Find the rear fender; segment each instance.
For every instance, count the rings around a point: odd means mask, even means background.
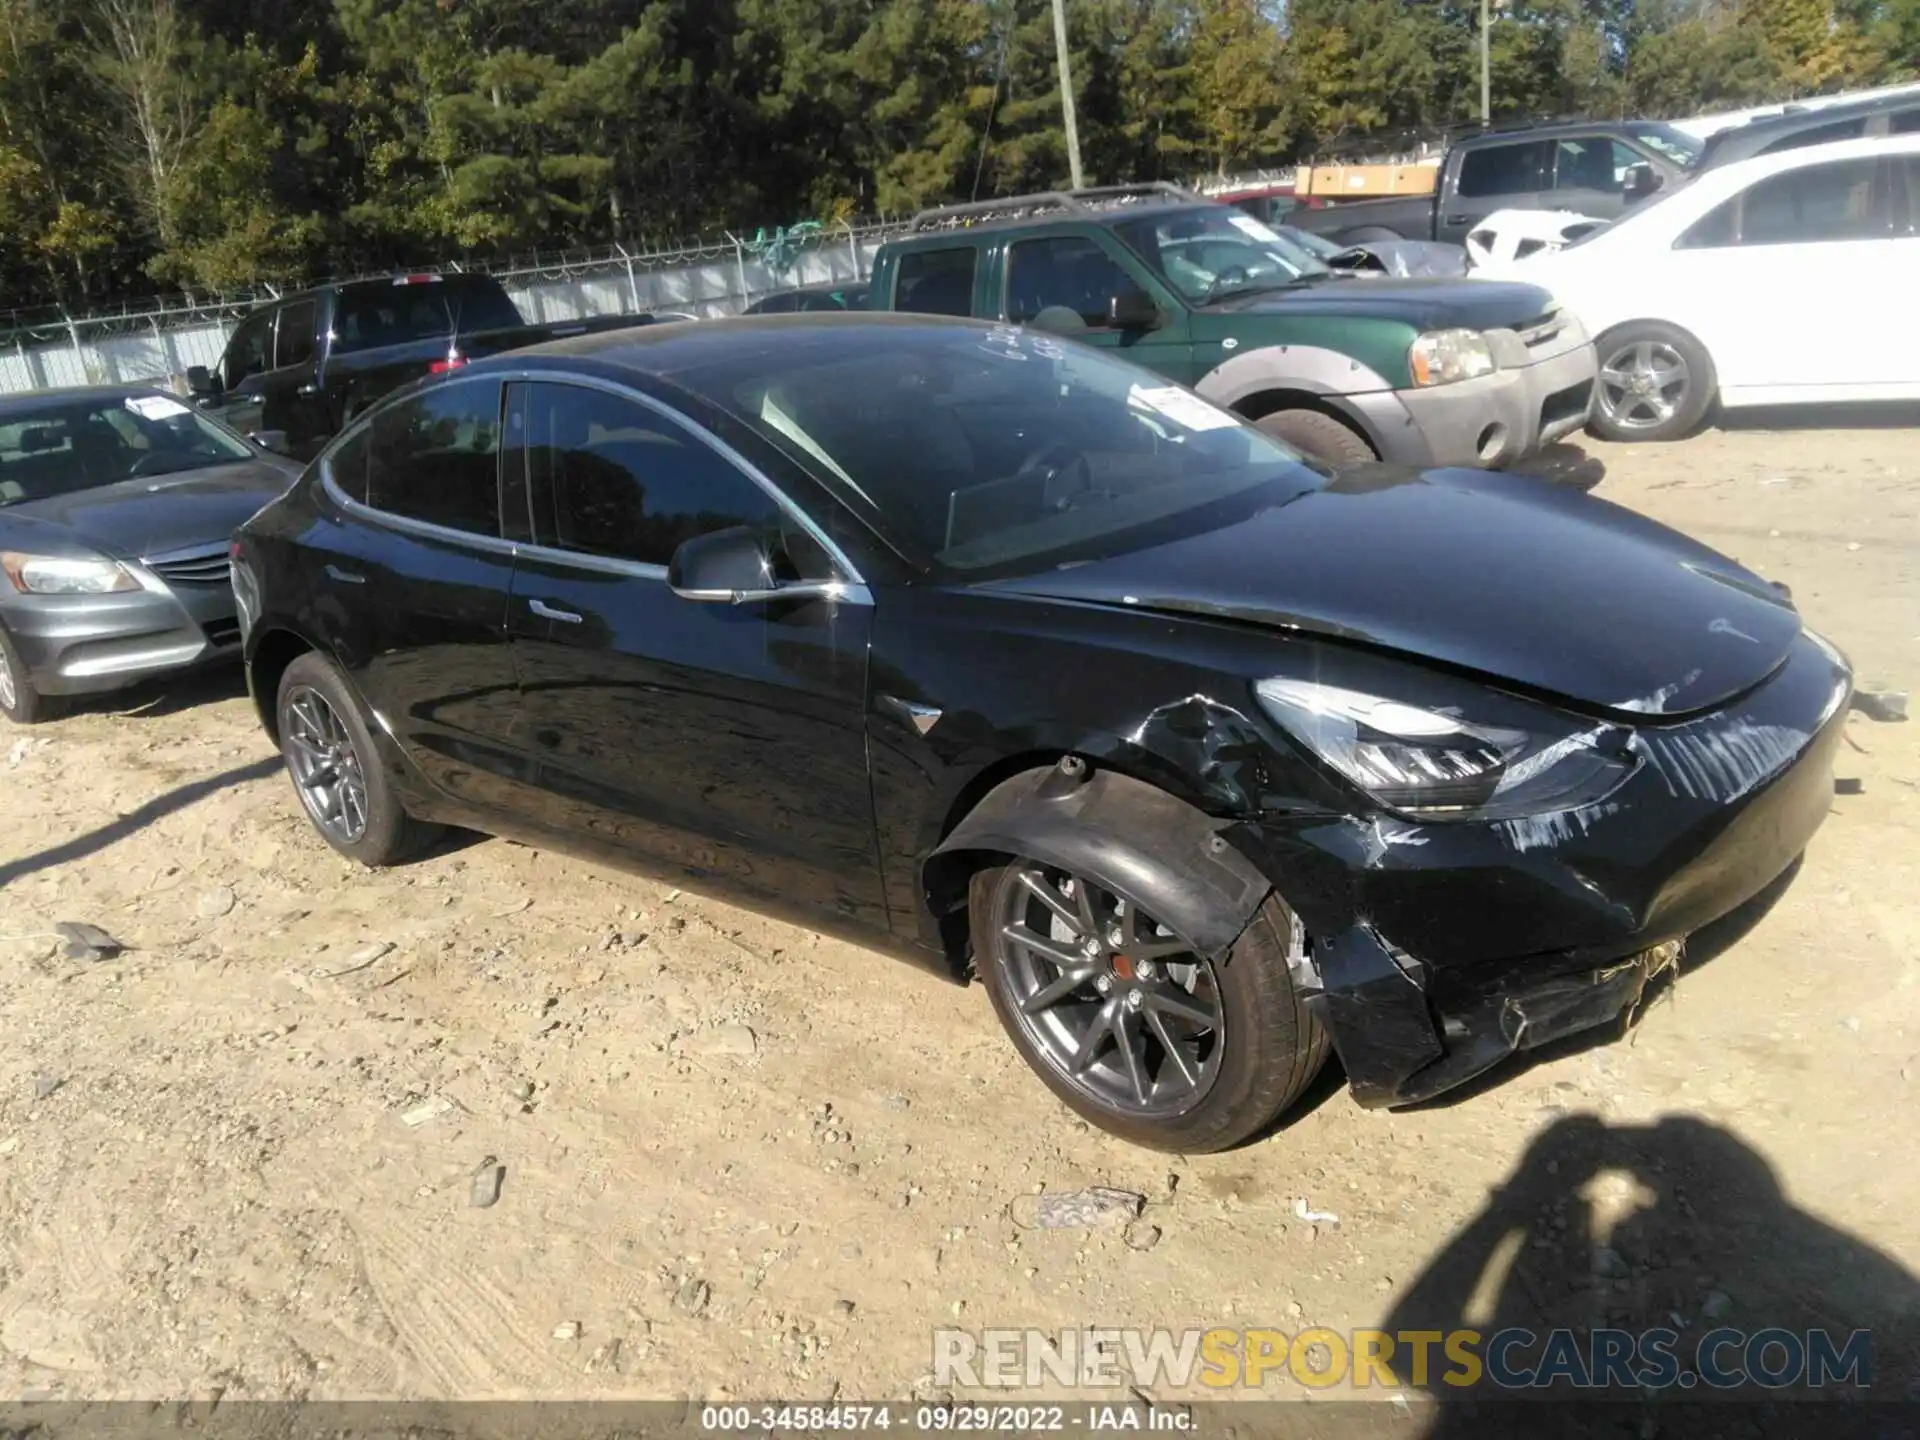
[[[1221,955],[1237,940],[1272,888],[1267,879],[1224,835],[1233,822],[1218,820],[1153,786],[1114,771],[1096,770],[1078,756],[1067,756],[1054,768],[1021,772],[998,785],[963,819],[927,862],[930,872],[943,857],[983,851],[1024,856],[1090,877],[1149,914],[1209,956]]]

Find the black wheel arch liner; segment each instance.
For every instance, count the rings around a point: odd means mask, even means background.
[[[1016,773],[987,793],[936,849],[922,868],[929,895],[942,892],[935,883],[941,866],[979,851],[1024,856],[1064,869],[1098,877],[1102,886],[1142,909],[1211,957],[1223,954],[1237,940],[1273,888],[1267,877],[1226,838],[1233,821],[1217,819],[1145,781],[1068,756],[1055,766]]]

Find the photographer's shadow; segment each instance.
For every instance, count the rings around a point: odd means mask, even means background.
[[[1563,1381],[1535,1396],[1626,1401],[1629,1414],[1594,1412],[1594,1434],[1612,1434],[1603,1419],[1634,1425],[1649,1416],[1678,1420],[1675,1404],[1737,1396],[1743,1400],[1915,1401],[1920,1392],[1920,1283],[1898,1261],[1792,1205],[1765,1158],[1726,1129],[1689,1117],[1669,1117],[1649,1125],[1610,1125],[1595,1115],[1576,1115],[1557,1121],[1530,1146],[1515,1172],[1405,1293],[1383,1325],[1387,1332],[1477,1330],[1485,1341],[1504,1328],[1573,1331],[1585,1355],[1594,1329],[1678,1331],[1672,1350],[1681,1373],[1693,1371],[1700,1337],[1715,1329],[1827,1331],[1838,1350],[1856,1330],[1870,1331],[1870,1390],[1846,1382],[1811,1391],[1803,1380],[1777,1391],[1749,1387],[1721,1392],[1696,1374],[1648,1394],[1634,1386],[1582,1393]],[[1487,1435],[1502,1417],[1477,1404],[1439,1408],[1429,1436]],[[1433,1364],[1422,1389],[1440,1401],[1514,1397],[1485,1378],[1469,1391],[1445,1383],[1446,1364]],[[1719,1350],[1721,1377],[1740,1366],[1742,1351]],[[1513,1351],[1521,1368],[1538,1361],[1540,1346]],[[1394,1365],[1401,1382],[1410,1382],[1407,1365]],[[1502,1406],[1509,1422],[1525,1418]]]

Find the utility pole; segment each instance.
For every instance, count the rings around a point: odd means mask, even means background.
[[[1053,14],[1065,131],[1070,167],[1071,182],[1074,189],[1081,189],[1084,183],[1077,132],[1076,115],[1071,79],[1065,4],[1065,0],[1053,0]]]
[[[1480,0],[1480,52],[1481,66],[1480,89],[1480,112],[1483,125],[1490,124],[1490,21],[1491,17],[1490,0]]]

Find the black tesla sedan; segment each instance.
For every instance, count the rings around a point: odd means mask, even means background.
[[[137,681],[239,655],[239,636],[227,554],[233,527],[285,490],[300,468],[240,438],[162,391],[103,386],[0,396],[0,715],[30,724],[71,696],[114,690]]]
[[[499,358],[392,399],[340,437],[292,491],[240,529],[234,564],[253,693],[311,819],[334,847],[373,866],[401,859],[438,823],[525,835],[679,874],[982,979],[1016,1046],[1060,1097],[1102,1127],[1167,1150],[1219,1149],[1252,1135],[1302,1093],[1332,1046],[1362,1104],[1417,1102],[1526,1047],[1629,1012],[1689,933],[1754,895],[1794,862],[1826,813],[1850,670],[1773,586],[1728,559],[1623,509],[1522,476],[1364,467],[1332,477],[1189,392],[1103,352],[1020,330],[926,317],[854,314],[720,322],[585,338]]]

